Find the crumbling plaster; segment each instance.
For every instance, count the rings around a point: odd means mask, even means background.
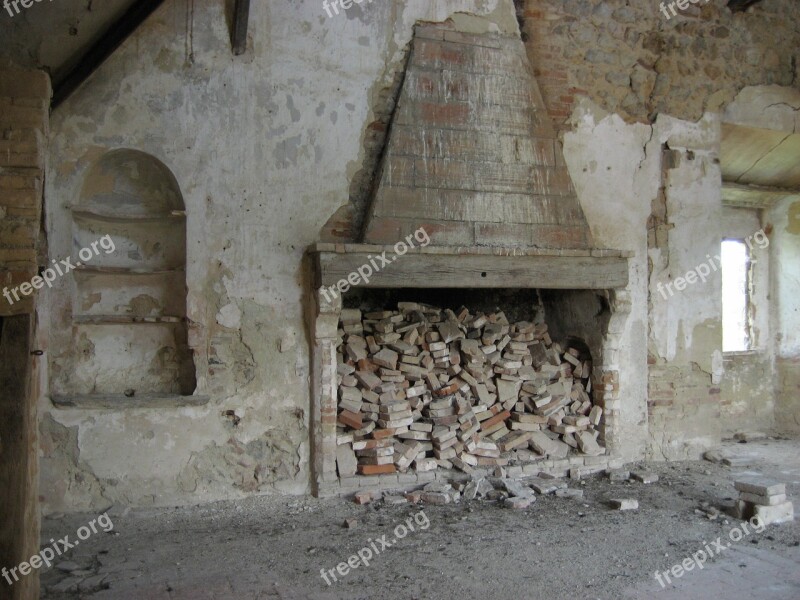
[[[641,392],[623,397],[622,420],[630,433],[633,448],[646,443],[650,457],[668,459],[695,457],[730,432],[772,427],[774,402],[771,327],[768,306],[770,253],[780,252],[780,245],[761,253],[761,263],[756,266],[755,327],[757,352],[723,361],[721,343],[721,278],[719,272],[678,292],[673,281],[719,254],[719,243],[724,235],[749,236],[761,228],[757,213],[722,208],[721,199],[719,155],[722,119],[768,114],[767,122],[794,126],[793,92],[774,86],[744,89],[726,114],[706,113],[697,123],[660,115],[652,126],[625,123],[618,115],[610,115],[586,99],[579,100],[570,123],[572,130],[564,135],[565,156],[597,244],[634,250],[637,257],[631,263],[632,310],[620,359],[627,368],[620,375],[631,380],[623,387]],[[795,317],[796,277],[781,277],[785,308],[779,313],[782,352],[793,357],[795,328],[785,326]],[[660,187],[665,192],[667,236],[648,249],[646,224]],[[650,356],[650,386],[643,375],[649,368],[640,364],[646,348]],[[797,268],[779,260],[773,268],[787,274]],[[782,207],[783,230],[788,231],[789,207]],[[793,238],[776,225],[774,239]],[[673,283],[672,293],[664,286]]]
[[[166,3],[53,116],[46,194],[46,223],[51,259],[71,254],[71,220],[66,206],[75,203],[88,168],[108,150],[125,146],[150,153],[170,168],[182,189],[187,213],[187,311],[197,371],[197,393],[211,396],[208,406],[141,410],[56,410],[42,397],[43,431],[65,429],[60,438],[75,440],[78,446],[53,444],[42,450],[45,474],[42,493],[44,512],[122,504],[139,505],[187,504],[273,491],[300,493],[309,492],[309,352],[303,309],[309,274],[302,259],[305,248],[317,240],[324,222],[346,202],[349,180],[363,161],[362,138],[380,82],[390,81],[401,66],[415,21],[440,21],[452,15],[470,29],[518,30],[511,0],[397,1],[357,5],[330,20],[317,3],[254,3],[247,54],[233,58],[222,3]],[[69,391],[60,371],[70,348],[71,281],[66,277],[40,296],[44,340],[49,356],[49,383],[63,393]]]
[[[777,354],[782,358],[793,358],[800,357],[800,308],[798,308],[797,298],[800,293],[800,264],[798,260],[800,253],[800,197],[796,196],[780,202],[769,213],[769,219],[774,231],[772,250],[774,263],[777,327]]]
[[[718,155],[720,131],[718,116],[707,114],[696,124],[661,115],[652,126],[625,123],[618,115],[610,115],[584,98],[578,105],[571,122],[573,129],[564,135],[565,155],[597,245],[636,251],[636,257],[631,263],[632,310],[619,359],[623,366],[620,377],[629,380],[620,386],[633,393],[623,395],[621,417],[632,450],[667,458],[697,452],[702,443],[717,440],[719,424],[708,423],[708,430],[688,442],[679,431],[683,413],[676,414],[670,422],[648,422],[648,352],[662,365],[678,365],[707,375],[709,385],[722,377],[721,318],[718,296],[699,283],[664,299],[657,291],[658,281],[668,282],[685,273],[718,252],[721,212]],[[651,200],[665,187],[670,234],[667,247],[648,250],[647,223],[651,210]],[[667,171],[667,181],[662,183],[662,147],[671,149],[676,159]],[[717,276],[706,285],[719,284]]]
[[[800,433],[800,332],[800,311],[797,302],[800,293],[800,195],[790,195],[763,212],[764,229],[770,232],[769,260],[771,276],[769,322],[771,334],[767,348],[774,360],[775,405],[774,420],[776,429],[789,433]],[[723,120],[730,124],[795,133],[800,132],[800,89],[775,86],[755,86],[744,89],[724,111]]]
[[[620,399],[619,439],[625,444],[620,448],[621,456],[632,459],[641,456],[645,449],[647,433],[646,377],[646,359],[647,307],[646,284],[647,273],[645,224],[649,213],[649,204],[640,200],[655,194],[654,181],[642,176],[642,169],[654,168],[653,159],[648,160],[644,149],[651,136],[651,128],[640,124],[628,125],[617,116],[608,114],[588,100],[582,100],[576,109],[572,119],[573,130],[564,136],[564,156],[597,246],[632,251],[636,254],[629,262],[630,311],[616,357],[606,358],[607,368],[620,367],[620,389],[625,390]],[[643,232],[638,236],[631,232]]]
[[[777,379],[775,421],[779,430],[788,433],[800,434],[800,310],[796,299],[800,296],[800,214],[800,199],[796,196],[783,201],[770,210],[768,217],[774,228],[771,261],[773,268],[773,296],[775,300],[772,312],[776,334],[776,357]]]
[[[706,282],[699,281],[680,291],[673,287],[664,294],[658,287],[658,283],[671,283],[719,254],[719,245],[722,235],[720,173],[718,154],[720,138],[719,118],[708,113],[700,122],[690,124],[667,118],[660,132],[661,116],[656,125],[656,134],[660,143],[677,152],[677,161],[667,172],[666,188],[668,221],[671,227],[667,249],[652,249],[650,257],[654,265],[651,284],[651,350],[659,359],[684,364],[696,364],[719,381],[722,373],[721,336],[721,305],[718,290],[721,285],[720,272],[713,272]]]
[[[382,95],[395,82],[415,21],[453,18],[465,30],[517,31],[512,0],[397,1],[357,5],[330,20],[316,3],[254,4],[248,53],[233,58],[221,5],[166,3],[53,117],[46,196],[51,259],[70,254],[70,220],[64,205],[74,202],[90,164],[111,148],[130,147],[154,154],[174,172],[186,201],[188,234],[188,311],[200,393],[212,396],[208,407],[126,411],[55,411],[43,397],[44,427],[74,431],[78,452],[73,470],[48,469],[47,460],[64,461],[70,450],[57,445],[44,449],[44,511],[97,507],[113,502],[138,505],[191,503],[273,490],[300,494],[309,491],[309,351],[303,311],[309,274],[301,257],[331,215],[347,204],[350,181],[365,163],[364,139]],[[662,366],[675,366],[712,390],[722,375],[720,304],[699,283],[664,301],[655,287],[662,278],[676,277],[697,266],[716,246],[720,231],[719,116],[708,112],[696,123],[660,115],[653,125],[628,123],[578,96],[570,131],[564,136],[565,156],[597,245],[636,251],[631,267],[631,313],[624,323],[623,344],[608,364],[621,364],[621,424],[625,458],[689,456],[721,436],[713,409],[701,414],[669,410],[655,418],[648,408],[648,353]],[[59,356],[68,351],[71,285],[64,279],[39,299],[51,369],[49,381],[58,376]],[[646,223],[659,188],[667,190],[669,245],[648,251]],[[763,98],[783,97],[774,85],[770,93],[745,89],[727,111],[748,110],[748,93]],[[778,102],[764,113],[797,123]],[[662,154],[665,144],[678,158],[664,174]]]

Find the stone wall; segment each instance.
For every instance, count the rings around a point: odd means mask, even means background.
[[[765,0],[749,12],[732,14],[723,0],[693,5],[680,16],[667,18],[659,9],[659,2],[630,2],[626,0],[527,0],[520,3],[529,52],[549,112],[557,122],[564,123],[572,115],[579,97],[585,96],[607,111],[619,114],[627,121],[648,122],[659,113],[694,122],[709,111],[717,111],[733,100],[743,87],[761,85],[796,86],[800,59],[800,21],[795,0]]]

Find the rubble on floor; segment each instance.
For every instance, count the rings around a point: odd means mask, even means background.
[[[354,495],[354,500],[358,505],[380,500],[386,505],[405,504],[427,504],[441,506],[476,500],[494,501],[507,508],[522,509],[530,507],[536,500],[537,496],[553,495],[562,498],[583,498],[583,489],[569,488],[566,481],[559,479],[550,479],[542,477],[530,477],[521,479],[493,476],[474,472],[468,479],[457,481],[432,481],[420,489],[400,493],[361,492]]]
[[[341,314],[337,372],[339,385],[337,465],[340,477],[388,474],[412,469],[418,473],[455,468],[469,474],[477,467],[501,467],[575,455],[595,457],[606,453],[598,438],[603,409],[592,404],[591,356],[573,347],[563,348],[551,340],[546,323],[521,322],[510,324],[503,312],[473,314],[464,307],[458,313],[419,303],[399,302],[397,311],[383,310],[363,313],[356,309],[344,309]]]
[[[533,476],[510,476],[499,466],[492,471],[477,469],[470,474],[454,473],[452,477],[446,477],[429,482],[421,488],[403,492],[381,491],[359,491],[353,497],[354,503],[364,504],[383,499],[385,505],[403,504],[407,503],[439,505],[455,504],[462,501],[483,500],[496,501],[509,508],[528,508],[535,500],[536,496],[553,495],[560,498],[583,498],[583,489],[570,488],[568,480],[556,477],[544,470]],[[658,473],[640,468],[632,471],[621,468],[605,470],[605,474],[611,482],[624,482],[629,486],[648,485],[659,481]],[[638,508],[638,501],[630,498],[608,500],[610,505],[621,510],[634,510]],[[530,500],[527,504],[520,499]],[[598,475],[594,472],[588,476]]]
[[[695,509],[695,513],[706,517],[710,520],[715,520],[723,514],[719,508],[706,501],[702,501],[699,508]]]
[[[709,462],[718,463],[731,467],[743,467],[751,465],[758,460],[758,456],[756,452],[741,451],[737,448],[727,448],[725,449],[715,449],[707,451],[703,453],[703,458]]]

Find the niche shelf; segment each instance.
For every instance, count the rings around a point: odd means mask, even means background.
[[[123,149],[108,152],[88,171],[79,200],[68,208],[72,214],[74,263],[81,262],[73,271],[74,292],[72,318],[74,343],[83,351],[75,353],[74,376],[71,384],[75,393],[52,398],[55,405],[99,408],[174,405],[184,405],[182,398],[192,398],[196,383],[192,353],[188,345],[188,322],[186,316],[186,214],[182,196],[176,179],[166,166],[154,157],[139,151]],[[90,261],[78,258],[80,250],[95,247]],[[100,246],[95,243],[107,237],[113,241],[113,250]],[[143,391],[130,397],[122,393],[129,389]]]

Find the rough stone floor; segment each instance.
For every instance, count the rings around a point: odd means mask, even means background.
[[[610,482],[602,475],[569,485],[584,489],[583,499],[541,497],[527,510],[504,509],[494,502],[478,501],[447,506],[389,506],[380,502],[362,507],[344,499],[291,499],[261,498],[178,509],[112,510],[113,532],[95,534],[67,553],[56,567],[42,573],[43,599],[88,598],[95,600],[203,600],[398,599],[443,600],[467,598],[553,600],[565,599],[764,600],[800,600],[800,520],[752,532],[731,543],[730,533],[742,523],[725,515],[712,519],[698,509],[704,502],[719,507],[731,506],[737,494],[732,484],[737,474],[757,472],[785,481],[791,498],[800,509],[800,440],[774,440],[724,446],[722,454],[734,458],[735,468],[706,461],[643,465],[659,474],[658,483]],[[669,569],[719,538],[724,548],[718,556],[662,588],[653,573]],[[74,514],[44,520],[43,543],[75,532],[98,515]],[[368,567],[362,564],[328,586],[320,575],[321,569],[333,569],[363,548],[377,549]],[[607,499],[637,498],[640,509],[621,513],[606,506]],[[379,538],[393,539],[397,525],[410,522],[416,530],[384,549]],[[344,528],[344,520],[357,519],[356,528]]]

